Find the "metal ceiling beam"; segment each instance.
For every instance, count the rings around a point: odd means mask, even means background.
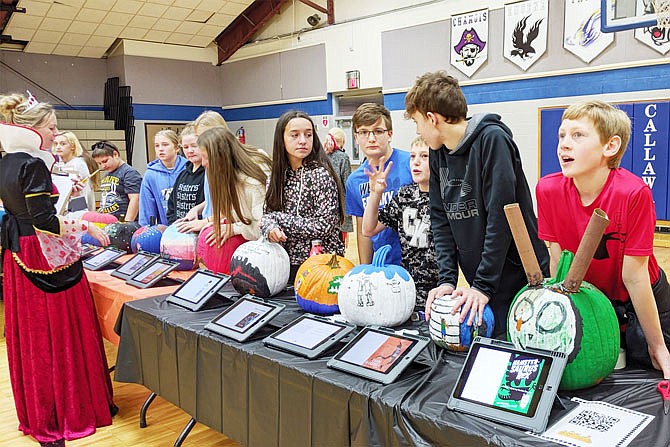
[[[218,61],[217,65],[220,65],[229,58],[240,48],[270,20],[275,15],[280,13],[280,8],[292,0],[256,0],[239,15],[215,40],[218,50]],[[326,8],[310,0],[298,0],[303,3],[327,15],[327,23],[331,26],[334,22],[334,0],[326,0]]]
[[[220,34],[216,37],[215,42],[218,48],[218,61],[217,65],[220,65],[229,58],[240,48],[274,16],[280,12],[280,8],[291,0],[255,0]]]
[[[327,0],[327,5],[325,8],[314,2],[310,0],[298,0],[306,5],[311,7],[314,9],[327,15],[328,19],[328,24],[331,25],[334,23],[334,0]]]

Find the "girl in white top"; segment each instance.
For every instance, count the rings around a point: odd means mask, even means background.
[[[202,165],[206,167],[212,201],[212,215],[221,217],[212,219],[213,232],[208,241],[211,245],[215,244],[222,245],[226,240],[234,235],[240,235],[247,240],[255,240],[260,236],[259,223],[262,216],[268,172],[272,162],[265,153],[241,144],[231,132],[222,127],[216,127],[203,132],[198,138],[198,145],[201,150]]]
[[[73,174],[80,180],[88,178],[91,172],[85,158],[86,154],[75,134],[68,131],[63,131],[55,138],[53,148],[53,153],[59,157],[59,161],[56,165],[57,169],[64,173]],[[97,174],[84,184],[84,189],[80,195],[85,197],[88,210],[92,211],[96,211],[94,191],[92,185],[97,184]]]

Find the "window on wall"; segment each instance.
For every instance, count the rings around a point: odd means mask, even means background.
[[[381,89],[367,89],[365,90],[358,90],[334,95],[334,102],[335,125],[343,129],[346,135],[345,152],[349,155],[351,162],[355,165],[360,164],[363,160],[363,155],[353,135],[353,130],[351,118],[358,107],[365,103],[371,103],[384,104],[384,98]]]

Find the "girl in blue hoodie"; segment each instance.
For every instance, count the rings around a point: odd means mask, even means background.
[[[140,191],[139,225],[150,225],[151,217],[155,216],[160,224],[168,225],[167,210],[168,202],[175,180],[185,167],[186,159],[178,154],[179,148],[179,142],[177,134],[171,130],[161,130],[155,134],[154,145],[157,159],[149,163],[143,178]]]

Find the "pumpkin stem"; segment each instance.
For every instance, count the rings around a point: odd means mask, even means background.
[[[336,254],[333,254],[332,256],[326,265],[332,269],[339,269],[340,267]]]
[[[386,260],[387,255],[391,249],[390,245],[386,244],[378,249],[374,254],[372,262],[372,265],[376,267],[384,267],[386,264],[385,260]]]

